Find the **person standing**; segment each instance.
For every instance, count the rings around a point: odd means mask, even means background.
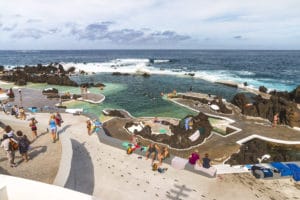
[[[30,124],[29,122],[29,127],[31,127],[33,137],[36,139],[37,137],[37,126],[35,125],[39,122],[34,118],[32,118]]]
[[[61,127],[61,123],[63,122],[61,115],[58,111],[55,116],[55,120],[58,127]],[[59,140],[59,134],[57,129],[56,132],[56,139]]]
[[[92,125],[91,120],[87,120],[86,123],[87,123],[87,127],[88,135],[91,135],[92,131]]]
[[[56,123],[58,127],[61,127],[61,123],[63,122],[62,118],[59,112],[57,112],[55,116]]]
[[[15,151],[12,147],[11,145],[11,141],[14,141],[12,142],[17,143],[17,141],[15,139],[7,137],[9,136],[5,134],[3,135],[3,139],[1,143],[1,147],[3,147],[7,154],[7,156],[9,163],[11,167],[15,167],[17,166],[15,162],[14,163],[15,155]]]
[[[276,127],[278,123],[279,119],[279,113],[277,113],[274,115],[273,122],[273,127]]]
[[[19,118],[22,120],[26,120],[26,115],[25,111],[23,107],[20,107],[19,110]]]
[[[57,131],[57,126],[55,118],[55,116],[53,113],[50,117],[49,124],[50,128],[50,132],[53,143],[55,143],[56,139]]]
[[[29,158],[28,160],[28,153],[30,142],[25,134],[24,136],[22,131],[17,131],[17,133],[16,133],[18,137],[17,138],[19,146],[19,152],[25,161],[26,162],[28,162]]]

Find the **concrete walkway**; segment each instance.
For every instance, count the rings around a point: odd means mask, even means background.
[[[253,192],[253,187],[246,184],[240,184],[237,180],[242,176],[252,184],[258,181],[248,174],[238,176],[234,175],[228,175],[212,179],[184,170],[177,170],[166,164],[162,165],[169,169],[163,174],[151,170],[151,161],[146,159],[136,154],[127,155],[126,151],[100,142],[97,134],[88,136],[85,123],[86,117],[63,114],[64,122],[67,125],[71,125],[61,136],[62,140],[70,138],[74,152],[72,158],[72,164],[67,182],[65,186],[69,188],[74,189],[91,194],[101,199],[113,200],[130,199],[143,199],[147,200],[160,199],[187,199],[191,200],[208,199],[246,199],[257,199],[257,195],[262,199],[270,199],[270,195],[276,199],[285,198],[286,195],[282,193],[274,195],[268,192],[266,188],[270,186],[258,184],[261,191],[257,191]]]

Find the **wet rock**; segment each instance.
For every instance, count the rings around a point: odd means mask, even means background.
[[[96,87],[105,87],[105,84],[101,83],[97,83],[93,86]]]
[[[292,91],[291,94],[292,99],[297,103],[300,104],[300,85]]]
[[[125,76],[129,76],[131,74],[127,73],[115,72],[113,72],[112,75],[117,76],[121,76],[121,75]]]
[[[267,93],[267,88],[264,86],[260,86],[259,89],[260,92]]]
[[[58,89],[54,88],[47,88],[49,89],[44,89],[42,92],[42,94],[46,94],[44,95],[51,94],[58,94]]]
[[[127,114],[123,113],[123,111],[117,110],[106,110],[102,113],[105,115],[115,117],[126,118],[128,117]]]

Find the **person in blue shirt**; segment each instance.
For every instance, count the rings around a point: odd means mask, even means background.
[[[207,169],[211,167],[210,161],[211,163],[211,161],[208,156],[208,153],[206,153],[204,158],[202,160],[202,166],[203,168],[207,168]]]

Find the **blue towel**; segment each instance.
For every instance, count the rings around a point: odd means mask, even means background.
[[[281,176],[292,176],[293,174],[291,169],[287,166],[280,162],[271,162],[270,164],[280,172]]]
[[[286,164],[292,171],[293,175],[293,179],[296,181],[300,181],[300,167],[297,165],[293,163],[288,163],[290,164]]]

